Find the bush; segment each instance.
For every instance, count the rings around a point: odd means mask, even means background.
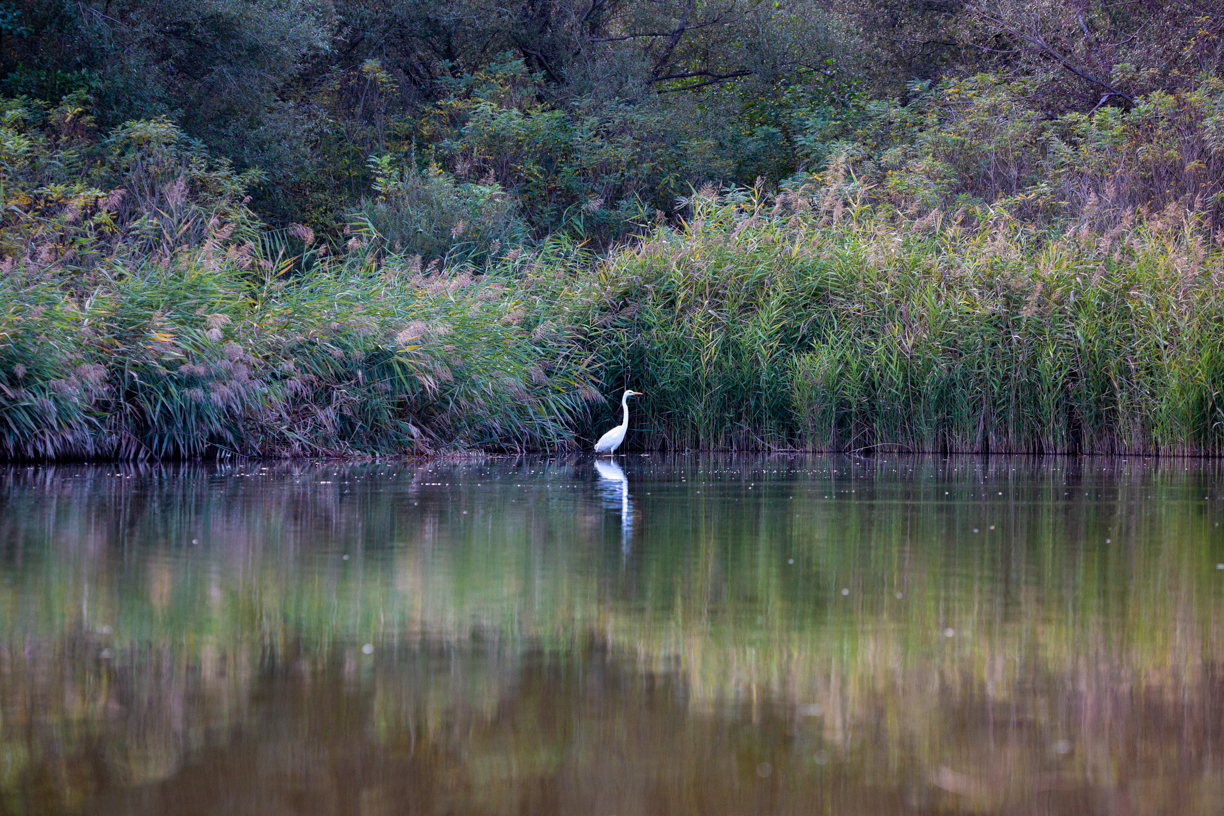
[[[1216,229],[1224,222],[1224,82],[1203,75],[1194,89],[1173,96],[1160,90],[1138,98],[1133,108],[1102,107],[1090,113],[1069,113],[1055,119],[1043,118],[1030,102],[1036,86],[1028,80],[1009,81],[995,75],[946,81],[935,88],[916,83],[907,105],[872,100],[835,116],[824,110],[810,117],[798,143],[809,167],[825,182],[848,166],[859,184],[871,191],[871,198],[914,214],[963,209],[973,212],[1004,208],[1012,215],[1042,226],[1107,230],[1138,221],[1161,223],[1202,215]]]
[[[225,162],[212,161],[201,145],[186,138],[178,127],[164,120],[126,123],[101,142],[96,139],[83,96],[70,96],[54,109],[25,99],[4,101],[0,113],[0,184],[3,188],[4,210],[0,218],[0,254],[31,268],[86,271],[109,261],[156,257],[167,260],[182,248],[252,242],[260,224],[247,207],[246,189],[260,177],[255,172],[237,173]]]
[[[457,177],[496,181],[518,201],[536,239],[559,233],[606,248],[635,229],[657,208],[670,210],[675,197],[688,187],[688,147],[656,99],[642,99],[633,104],[584,98],[549,103],[540,77],[529,74],[521,61],[509,59],[448,83],[448,95],[433,107],[426,126],[436,154]]]
[[[371,160],[377,197],[365,202],[354,218],[360,232],[376,242],[376,248],[388,253],[419,256],[425,264],[470,263],[481,267],[499,254],[521,245],[528,237],[527,225],[518,217],[516,201],[505,193],[496,182],[485,185],[458,183],[448,174],[433,165],[423,171],[411,165],[396,168],[389,155]]]

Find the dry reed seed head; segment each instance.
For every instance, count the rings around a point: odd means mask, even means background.
[[[518,379],[511,376],[505,376],[501,378],[502,382],[510,393],[514,398],[528,403],[531,399],[530,394],[524,386]]]
[[[187,390],[187,396],[190,401],[197,404],[202,404],[205,400],[205,394],[202,388],[196,387],[192,387]]]
[[[223,348],[224,354],[231,360],[235,360],[241,357],[243,353],[243,349],[242,346],[235,342],[228,342]]]
[[[167,204],[172,208],[177,208],[183,205],[187,201],[188,193],[188,184],[185,175],[180,175],[176,180],[165,187],[164,193]]]
[[[128,191],[122,188],[113,188],[99,204],[101,210],[108,213],[114,212],[122,201]]]
[[[253,242],[247,241],[237,248],[230,246],[226,251],[226,259],[232,262],[240,268],[245,270],[250,268],[254,247]]]
[[[204,243],[200,253],[203,268],[210,272],[215,273],[220,271],[221,265],[214,252],[216,245],[214,239],[210,237]]]
[[[422,323],[419,328],[410,327],[403,330],[396,334],[394,339],[397,346],[404,347],[411,345],[416,341],[424,337],[424,326]]]
[[[290,234],[300,239],[308,246],[313,245],[315,241],[315,233],[310,227],[296,223],[291,223],[287,230]]]
[[[19,363],[13,366],[13,373],[16,379],[20,380],[23,379],[27,371],[26,367]]]
[[[476,299],[481,302],[485,303],[498,300],[502,297],[505,291],[504,285],[498,281],[485,279],[487,280],[482,281],[476,292]]]
[[[83,364],[77,367],[75,374],[82,381],[91,385],[96,385],[104,381],[106,377],[106,370],[102,365],[96,364]]]
[[[467,287],[472,283],[473,279],[471,275],[468,271],[464,270],[451,278],[447,284],[446,288],[449,293],[453,294],[462,289]]]
[[[73,397],[79,395],[79,389],[75,380],[71,379],[52,379],[47,382],[48,388],[53,392],[59,395],[67,397]]]

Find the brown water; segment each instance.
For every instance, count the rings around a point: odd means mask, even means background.
[[[729,458],[632,456],[598,469],[590,459],[417,464],[8,468],[0,479],[0,814],[888,814],[892,813],[1185,814],[1224,813],[1224,481],[1219,463],[1131,460]]]

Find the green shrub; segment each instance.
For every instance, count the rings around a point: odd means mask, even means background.
[[[434,165],[423,171],[413,166],[395,167],[389,155],[371,160],[376,197],[365,202],[354,219],[364,236],[375,241],[377,248],[387,253],[418,256],[426,263],[470,263],[481,266],[498,255],[521,245],[528,237],[527,225],[518,217],[516,201],[505,193],[496,182],[486,185],[461,183]]]
[[[1216,228],[1224,222],[1224,81],[1206,74],[1178,95],[1157,91],[1137,98],[1129,110],[1111,106],[1049,119],[1032,103],[1036,83],[984,74],[946,81],[935,87],[915,83],[906,105],[879,100],[856,104],[842,111],[815,110],[796,142],[809,168],[823,173],[825,182],[836,157],[849,162],[856,179],[872,191],[873,198],[914,213],[1005,208],[1012,215],[1043,226],[1074,227],[1085,225],[1103,231],[1138,221],[1167,222],[1201,214]]]
[[[655,98],[638,100],[634,104],[588,98],[549,102],[542,78],[529,73],[521,61],[509,58],[447,83],[448,94],[433,107],[425,129],[439,158],[460,178],[495,180],[518,201],[536,239],[561,233],[605,248],[635,229],[655,208],[670,209],[675,196],[687,187],[686,156],[690,150],[678,128],[667,121],[665,108]]]
[[[85,97],[73,95],[54,108],[26,100],[4,100],[0,115],[0,187],[4,208],[0,218],[0,255],[40,269],[87,270],[118,259],[138,262],[151,255],[168,261],[182,247],[237,245],[253,240],[260,225],[247,206],[247,188],[260,178],[255,172],[237,173],[225,162],[212,160],[201,145],[186,138],[179,128],[166,120],[130,122],[114,130],[103,143],[95,139]]]

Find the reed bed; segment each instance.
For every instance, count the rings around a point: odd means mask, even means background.
[[[0,280],[0,456],[7,458],[175,458],[227,455],[338,455],[451,450],[550,450],[586,445],[614,421],[615,395],[628,386],[648,394],[635,408],[626,448],[1219,455],[1224,447],[1224,254],[1186,219],[1151,220],[1109,233],[1038,233],[996,210],[913,216],[858,205],[844,192],[695,194],[683,227],[659,227],[636,243],[596,260],[559,240],[509,254],[487,268],[421,269],[420,260],[356,249],[332,258],[318,250],[305,262],[191,248],[141,264],[118,260],[83,274],[10,263]]]
[[[608,259],[598,268],[591,345],[601,351],[602,379],[647,392],[631,442],[649,447],[959,452],[1220,454],[1224,433],[1224,301],[1219,285],[1224,256],[1191,227],[1146,226],[1107,234],[1038,234],[1000,214],[908,217],[837,204],[830,210],[798,195],[767,201],[749,193],[697,196],[692,219],[683,230],[658,229],[649,239]]]
[[[334,455],[429,451],[440,448],[547,449],[565,444],[593,392],[585,365],[565,332],[540,326],[540,304],[528,293],[507,290],[499,281],[456,274],[430,281],[408,268],[346,264],[320,268],[299,279],[222,269],[186,256],[176,264],[112,270],[83,292],[78,282],[12,271],[0,281],[0,454],[7,458],[178,458],[233,455]]]

